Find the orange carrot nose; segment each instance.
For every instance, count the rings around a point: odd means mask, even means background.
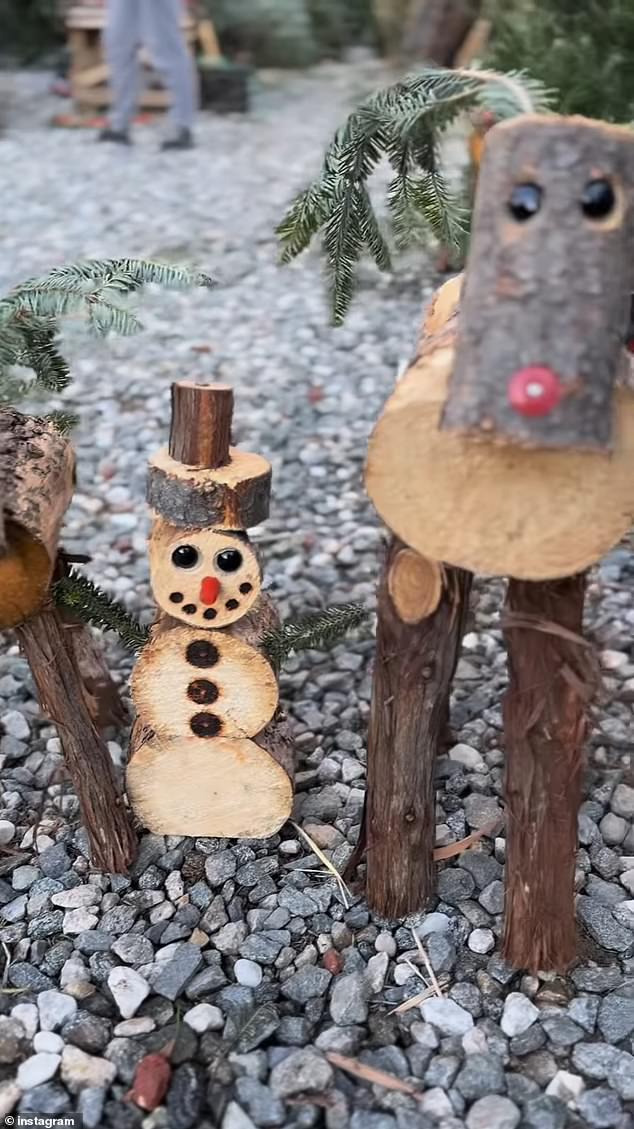
[[[212,605],[216,600],[218,596],[220,588],[220,583],[218,579],[214,577],[204,577],[201,582],[200,597],[201,602],[208,605]]]

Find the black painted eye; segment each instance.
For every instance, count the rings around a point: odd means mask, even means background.
[[[508,206],[511,213],[518,222],[525,222],[534,216],[539,210],[541,205],[542,191],[538,185],[531,183],[517,184],[513,189],[510,196]]]
[[[610,214],[615,204],[615,194],[611,184],[607,179],[600,178],[587,181],[580,200],[583,213],[590,219],[600,219]]]
[[[243,556],[237,549],[229,549],[218,553],[215,559],[215,563],[219,569],[225,572],[234,572],[239,569],[243,562]]]
[[[171,558],[174,565],[179,568],[188,569],[192,568],[198,563],[199,555],[197,549],[190,545],[181,545],[174,550]]]

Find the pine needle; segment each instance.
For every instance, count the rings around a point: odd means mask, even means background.
[[[502,827],[504,822],[501,817],[491,821],[481,828],[473,832],[461,840],[455,842],[443,847],[434,848],[433,857],[435,861],[439,861],[454,857],[463,853],[478,842],[483,838],[497,834],[497,831]]]
[[[339,889],[345,908],[349,910],[352,899],[352,895],[350,891],[339,872],[331,861],[303,828],[291,820],[291,824],[294,828],[303,838],[313,852],[322,863],[331,876],[334,878]]]
[[[339,641],[349,632],[358,628],[370,615],[369,609],[354,603],[333,605],[322,610],[297,622],[289,622],[266,634],[262,641],[262,648],[272,665],[279,670],[291,653],[308,649],[327,649]]]
[[[417,948],[425,966],[435,994],[441,999],[443,995],[434,971],[432,967],[421,939],[413,928],[412,935]]]
[[[387,1013],[389,1015],[405,1013],[417,1007],[428,999],[436,995],[435,991],[433,987],[426,987],[424,990],[409,998]]]
[[[56,603],[72,612],[80,619],[97,627],[114,631],[126,646],[134,650],[140,650],[149,639],[149,629],[138,622],[123,606],[100,589],[87,578],[72,568],[69,573],[58,581],[53,588],[53,595]]]
[[[356,1059],[333,1052],[326,1052],[326,1057],[332,1065],[356,1077],[375,1085],[391,1090],[407,1094],[417,1099],[422,1098],[423,1092],[417,1087],[387,1072],[365,1064]]]

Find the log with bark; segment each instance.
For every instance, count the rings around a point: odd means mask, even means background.
[[[127,777],[128,796],[144,825],[158,833],[232,837],[263,837],[276,832],[292,812],[293,757],[287,723],[280,710],[277,678],[269,661],[262,653],[262,639],[278,622],[270,599],[261,592],[261,568],[244,529],[267,514],[271,468],[265,460],[230,447],[232,392],[225,386],[200,386],[185,382],[174,387],[170,449],[151,461],[148,498],[156,510],[149,550],[152,590],[161,614],[133,672],[132,692],[137,718],[133,731]]]
[[[433,854],[436,820],[435,813],[434,763],[446,740],[449,698],[468,606],[471,574],[427,560],[394,537],[390,543],[379,589],[377,634],[368,740],[368,771],[366,803],[361,843],[366,852],[368,905],[386,918],[399,918],[422,909],[434,890]]]
[[[482,6],[481,0],[415,0],[410,5],[405,24],[402,45],[402,52],[404,56],[419,63],[430,62],[449,67],[453,65],[457,55],[476,19]]]
[[[574,878],[577,841],[577,818],[581,795],[583,744],[587,729],[587,712],[597,680],[592,648],[582,636],[585,578],[583,574],[556,581],[536,583],[513,580],[509,581],[503,625],[509,658],[510,683],[503,705],[506,761],[505,795],[507,844],[504,955],[516,967],[531,970],[564,970],[576,956]]]

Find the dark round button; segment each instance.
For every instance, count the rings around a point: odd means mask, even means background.
[[[184,613],[189,614],[194,614],[196,611],[196,605],[192,604],[185,604],[182,609]]]
[[[215,715],[211,713],[200,712],[192,717],[190,724],[190,728],[195,735],[204,738],[216,737],[222,728],[220,719]]]
[[[203,613],[203,617],[207,620],[211,620],[215,619],[217,615],[217,611],[212,608],[207,608]]]
[[[581,197],[581,205],[583,213],[590,219],[600,219],[610,214],[615,204],[615,195],[612,185],[607,179],[599,178],[587,181]]]
[[[227,610],[234,610],[239,607],[239,601],[233,598],[226,601],[225,606]]]
[[[198,562],[199,558],[199,554],[197,549],[190,545],[182,545],[176,547],[172,553],[172,561],[175,566],[180,568],[187,569],[193,568]]]
[[[197,704],[202,705],[209,705],[214,703],[217,699],[219,695],[218,687],[213,683],[205,679],[196,679],[189,684],[187,691],[188,697]]]
[[[215,561],[218,568],[225,572],[234,572],[239,569],[243,562],[243,555],[236,549],[228,549],[217,554]]]
[[[172,592],[169,597],[170,601],[174,603],[181,603],[184,598],[183,593],[177,592]]]
[[[219,655],[217,647],[207,639],[198,639],[188,645],[186,652],[186,658],[187,662],[194,666],[203,668],[210,667],[216,664],[219,659]]]
[[[525,222],[534,216],[539,210],[541,205],[542,191],[540,187],[533,183],[525,183],[514,186],[509,199],[508,206],[511,213],[518,222]]]
[[[246,595],[252,591],[252,584],[248,582],[245,582],[240,585],[239,589],[240,593]]]

